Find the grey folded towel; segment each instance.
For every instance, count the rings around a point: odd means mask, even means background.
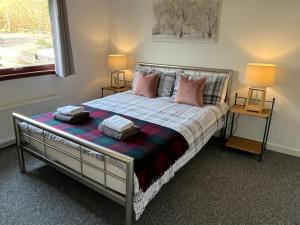
[[[74,123],[72,124],[78,123],[89,118],[89,112],[85,111],[80,113],[79,113],[73,116],[64,115],[57,112],[56,111],[53,115],[56,120],[62,121],[68,123]]]
[[[105,133],[105,135],[118,140],[124,140],[138,133],[139,129],[139,127],[135,126],[133,126],[130,128],[122,132],[119,132],[109,128],[101,124],[100,124],[98,128],[104,135]]]

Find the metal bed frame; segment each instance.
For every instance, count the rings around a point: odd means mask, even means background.
[[[25,116],[15,113],[13,113],[13,120],[16,139],[18,161],[21,174],[26,172],[24,157],[24,152],[28,153],[38,159],[48,164],[63,173],[69,176],[119,204],[125,208],[125,217],[126,225],[132,225],[134,184],[134,158],[119,153],[107,148],[97,145],[44,124],[36,121]],[[196,67],[180,66],[144,63],[139,63],[139,66],[160,68],[164,68],[184,70],[191,70],[212,72],[228,74],[229,76],[229,81],[227,91],[226,102],[229,103],[229,98],[232,70],[214,69]],[[80,153],[80,158],[70,154],[63,149],[54,146],[46,142],[46,132],[47,132],[65,139],[79,145]],[[56,161],[50,157],[48,157],[47,148],[51,149],[80,162],[80,173]],[[85,148],[92,150],[102,154],[103,156],[104,168],[98,167],[84,160],[82,156],[83,150]],[[113,174],[107,170],[107,159],[110,158],[116,160],[126,165],[126,175],[125,179],[115,174]],[[88,165],[104,174],[104,184],[97,183],[83,175],[82,168],[84,164]],[[123,195],[107,187],[106,178],[107,176],[111,176],[125,183],[126,185],[126,194]],[[39,128],[42,132],[43,140],[40,140],[21,130],[18,124],[23,123]],[[42,144],[43,148],[43,153],[37,151],[34,147],[30,145],[31,140]],[[29,143],[23,142],[21,138],[28,138]]]

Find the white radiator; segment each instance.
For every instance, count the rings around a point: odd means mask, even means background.
[[[15,142],[15,138],[14,130],[13,126],[12,113],[15,112],[19,113],[26,116],[30,116],[56,110],[59,104],[59,97],[57,96],[52,96],[48,97],[42,98],[16,104],[0,107],[0,148],[7,146]]]

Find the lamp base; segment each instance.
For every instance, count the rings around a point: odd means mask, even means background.
[[[245,107],[246,110],[249,111],[261,113],[264,109],[266,93],[266,89],[265,88],[261,88],[251,87],[249,89],[248,96]],[[254,99],[254,93],[256,97]],[[260,95],[260,99],[258,99],[259,97]]]
[[[118,88],[116,89],[124,88],[125,86],[125,72],[123,71],[114,71],[112,72],[111,73],[111,87]],[[120,74],[123,78],[123,79],[120,78]]]

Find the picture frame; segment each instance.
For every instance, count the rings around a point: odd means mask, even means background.
[[[152,40],[156,42],[194,42],[217,43],[218,38],[221,14],[221,0],[155,0],[153,3],[153,11]]]

